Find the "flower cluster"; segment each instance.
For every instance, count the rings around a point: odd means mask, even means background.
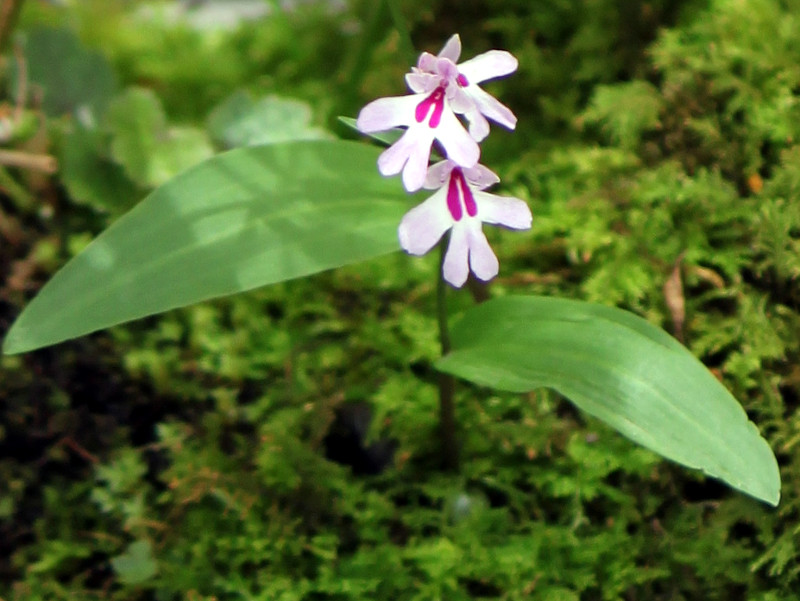
[[[466,282],[470,269],[480,280],[489,280],[498,274],[498,262],[482,230],[482,223],[500,225],[513,229],[529,229],[532,221],[530,210],[523,200],[490,194],[484,190],[499,181],[497,175],[479,163],[480,149],[478,144],[490,133],[488,119],[513,130],[517,120],[510,109],[480,88],[479,83],[515,72],[518,61],[509,52],[493,50],[457,64],[461,50],[460,37],[454,34],[438,55],[423,53],[406,78],[411,95],[377,99],[362,109],[357,120],[357,128],[365,134],[406,126],[403,136],[379,156],[378,165],[380,173],[387,176],[401,173],[406,191],[413,192],[423,188],[437,191],[432,196],[406,214],[399,227],[400,245],[410,254],[421,255],[426,253],[451,229],[450,241],[443,265],[443,276],[452,286],[460,287]],[[431,147],[436,140],[446,156],[445,160],[429,166]],[[468,130],[459,118],[459,114],[467,121]]]

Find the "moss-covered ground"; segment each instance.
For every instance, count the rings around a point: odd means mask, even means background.
[[[547,391],[511,396],[460,383],[456,394],[462,464],[458,474],[441,470],[437,429],[435,282],[437,259],[393,256],[150,318],[28,354],[0,359],[0,599],[8,601],[82,600],[303,600],[792,601],[800,594],[800,2],[796,0],[410,0],[397,3],[417,49],[435,52],[452,33],[460,33],[466,58],[494,47],[508,49],[521,60],[515,76],[486,86],[520,117],[516,133],[494,128],[482,156],[503,179],[502,191],[529,201],[535,218],[530,233],[491,232],[502,270],[487,292],[562,295],[626,308],[663,327],[684,342],[739,399],[777,454],[784,484],[779,508],[768,507],[643,450]],[[378,96],[401,94],[409,59],[386,5],[369,0],[277,6],[260,18],[224,27],[236,10],[219,2],[27,1],[5,52],[0,120],[18,128],[2,140],[5,147],[57,157],[58,173],[4,167],[0,177],[0,333],[55,271],[118,215],[182,167],[248,137],[355,136],[337,121]],[[228,127],[235,108],[255,114],[246,132]],[[474,302],[465,290],[450,296],[454,313]]]

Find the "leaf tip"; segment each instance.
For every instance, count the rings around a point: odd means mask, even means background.
[[[24,337],[20,333],[17,324],[13,324],[2,343],[2,355],[12,355],[19,354],[28,350],[24,342]]]

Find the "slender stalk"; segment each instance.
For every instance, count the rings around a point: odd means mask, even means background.
[[[417,56],[410,34],[408,26],[403,16],[398,3],[394,0],[386,0],[392,21],[399,35],[399,42],[403,53],[411,64],[415,64]]]
[[[346,61],[343,71],[344,92],[349,95],[348,100],[352,102],[357,96],[357,92],[372,56],[370,48],[379,43],[383,30],[383,22],[387,5],[383,2],[376,2],[368,4],[368,12],[363,19],[364,24],[362,34],[355,37],[354,44]]]
[[[23,117],[24,109],[28,99],[28,67],[23,47],[20,43],[15,43],[13,49],[18,71],[17,78],[17,90],[15,102],[14,120],[16,125],[20,123]]]
[[[447,301],[446,297],[447,293],[447,285],[442,275],[442,269],[450,234],[446,234],[439,243],[440,257],[439,265],[437,273],[437,317],[441,348],[441,352],[443,356],[450,352],[451,346],[448,325]]]
[[[58,162],[54,156],[42,154],[35,154],[14,150],[0,149],[0,165],[11,167],[15,167],[43,172],[47,174],[51,174],[56,172],[58,168]]]
[[[454,376],[440,372],[439,377],[440,419],[440,433],[442,449],[442,467],[449,471],[457,471],[459,466],[459,455],[456,434],[455,408],[454,403],[455,381]],[[439,269],[437,273],[437,314],[442,356],[450,352],[450,341],[447,320],[448,316],[446,299],[447,285],[442,276],[442,268],[448,243],[448,236],[445,236],[440,243],[440,256]]]
[[[20,10],[24,0],[3,0],[0,3],[0,51],[4,50],[8,43],[15,27]]]

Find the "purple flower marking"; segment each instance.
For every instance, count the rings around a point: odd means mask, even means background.
[[[525,202],[517,198],[501,197],[483,191],[500,180],[497,175],[483,165],[477,164],[470,168],[465,168],[450,160],[446,160],[429,167],[424,185],[425,189],[436,189],[435,193],[421,204],[409,211],[402,220],[398,230],[399,241],[403,249],[412,255],[423,255],[433,248],[447,231],[451,230],[450,241],[443,265],[443,278],[455,287],[460,287],[466,282],[470,269],[480,279],[486,281],[496,276],[499,270],[499,264],[482,230],[482,223],[498,225],[517,230],[530,229],[532,220],[530,209]]]
[[[433,108],[429,123],[429,127],[434,128],[438,127],[441,121],[441,117],[444,110],[444,88],[437,88],[433,93],[418,104],[415,113],[415,118],[418,123],[422,123],[427,117],[430,112],[431,105]]]

